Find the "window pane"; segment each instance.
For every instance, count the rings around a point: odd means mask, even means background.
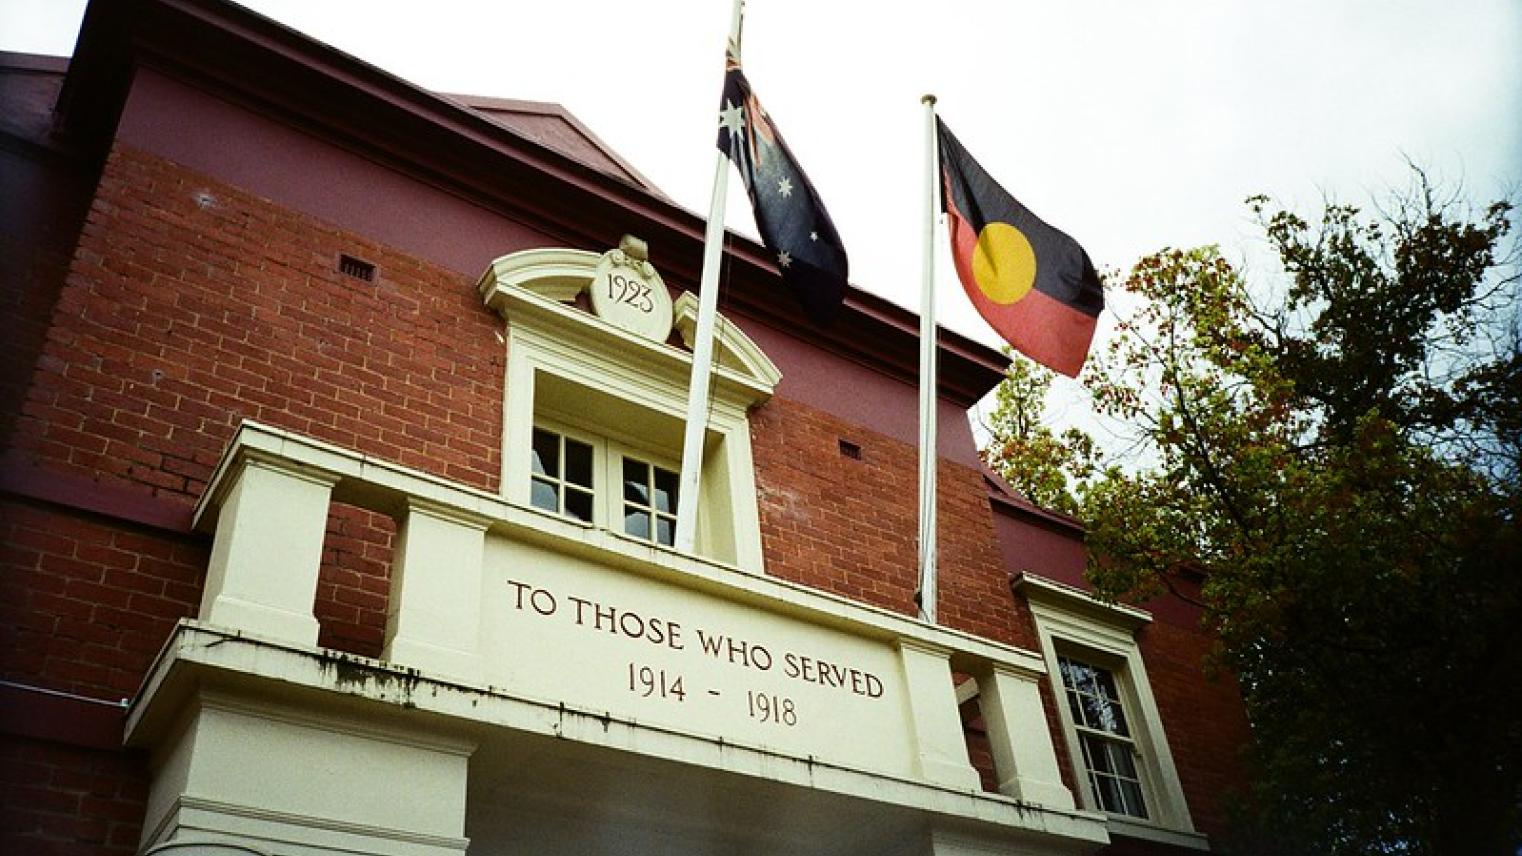
[[[1108,812],[1119,813],[1124,813],[1124,803],[1119,783],[1112,777],[1100,775],[1094,775],[1093,780],[1096,791],[1103,809]]]
[[[661,544],[668,546],[674,546],[674,521],[665,517],[657,516],[656,521],[656,541]]]
[[[649,508],[650,502],[648,485],[649,477],[649,466],[642,462],[626,457],[623,461],[624,500]]]
[[[1138,778],[1133,751],[1129,745],[1118,743],[1112,743],[1108,745],[1112,768],[1121,776],[1132,779]]]
[[[1125,780],[1119,780],[1118,785],[1125,800],[1125,813],[1136,817],[1147,818],[1148,814],[1139,783],[1135,781]]]
[[[1129,736],[1129,729],[1121,703],[1117,700],[1106,705],[1106,720],[1105,729],[1120,735]]]
[[[1092,711],[1090,724],[1096,728],[1124,736],[1128,736],[1125,720],[1119,704],[1105,699],[1095,698],[1086,698],[1086,702]]]
[[[625,506],[624,520],[626,533],[635,537],[648,540],[650,536],[651,527],[650,516],[648,512],[639,511],[629,506]]]
[[[1112,730],[1109,726],[1109,721],[1114,718],[1109,716],[1109,704],[1102,699],[1089,695],[1081,695],[1080,699],[1084,710],[1086,723],[1091,727],[1103,730]]]
[[[533,439],[532,443],[533,473],[559,477],[559,436],[550,432],[536,428],[533,432]]]
[[[670,471],[657,467],[655,471],[654,487],[655,485],[654,507],[659,511],[675,513],[677,509],[678,495],[678,475]]]
[[[1089,695],[1095,694],[1093,668],[1086,664],[1070,660],[1070,671],[1072,678],[1072,685],[1078,692]]]
[[[1069,706],[1071,715],[1074,723],[1078,725],[1088,725],[1085,719],[1082,707],[1079,700],[1079,696],[1070,690],[1065,693]]]
[[[567,438],[565,442],[566,471],[565,478],[567,482],[589,488],[593,487],[592,470],[592,446]]]
[[[534,507],[554,512],[560,511],[556,485],[542,481],[535,477],[531,482],[531,502]]]
[[[568,485],[566,489],[565,506],[565,514],[584,522],[591,522],[593,518],[593,497],[591,493],[582,491]]]
[[[1114,760],[1111,755],[1111,744],[1104,739],[1085,734],[1081,739],[1084,745],[1086,763],[1091,771],[1106,773],[1115,773]]]
[[[1120,698],[1113,675],[1110,671],[1103,669],[1094,669],[1094,677],[1098,694],[1107,699],[1116,701]]]

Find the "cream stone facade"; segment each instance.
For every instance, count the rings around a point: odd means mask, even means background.
[[[826,816],[842,800],[895,826],[918,818],[981,846],[1058,853],[1105,840],[1103,817],[1076,809],[1060,780],[1037,691],[1046,670],[1040,655],[919,622],[745,570],[578,525],[512,501],[257,423],[243,424],[197,511],[198,526],[215,532],[216,584],[197,620],[182,621],[129,712],[128,742],[153,751],[155,775],[144,849],[172,841],[249,842],[274,854],[517,852],[493,842],[500,829],[466,840],[472,807],[465,795],[484,777],[469,763],[477,749],[554,738],[536,750],[534,765],[579,765],[593,749],[615,753],[621,764],[689,767],[679,778],[731,774]],[[322,531],[302,518],[324,520],[329,496],[402,516],[386,656],[372,661],[318,649],[294,596],[315,588]],[[990,723],[1002,793],[982,792],[963,739],[952,670],[974,675]],[[672,806],[662,825],[681,817],[695,844],[725,837],[700,806]],[[794,842],[800,852],[883,852],[884,840],[871,838],[853,847],[822,833],[815,846]],[[279,553],[237,547],[272,529],[281,532]],[[930,841],[901,852],[964,852],[966,846]],[[523,828],[511,835],[552,838],[552,831]],[[544,818],[516,816],[513,827],[532,827]],[[610,811],[633,797],[610,796]]]

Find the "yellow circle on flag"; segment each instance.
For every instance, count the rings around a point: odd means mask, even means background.
[[[973,275],[980,289],[993,303],[1005,305],[1018,301],[1030,291],[1036,278],[1037,264],[1034,251],[1025,235],[1011,224],[1000,222],[987,224],[979,234],[973,257]]]

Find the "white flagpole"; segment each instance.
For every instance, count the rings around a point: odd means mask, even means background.
[[[935,96],[928,94],[921,99],[926,108],[926,159],[924,192],[925,208],[920,329],[919,464],[919,569],[920,581],[918,594],[921,616],[933,625],[937,618],[936,465],[938,455],[936,410],[937,402],[937,340],[934,313],[934,270],[935,232],[938,216],[939,161],[937,147]]]
[[[678,493],[677,526],[674,539],[674,548],[687,553],[694,552],[696,537],[696,520],[705,433],[708,420],[708,401],[724,233],[724,217],[727,194],[728,156],[721,150],[717,156],[710,210],[706,226],[703,263],[699,287],[699,307],[695,337]],[[729,40],[738,61],[743,13],[743,0],[734,0]]]

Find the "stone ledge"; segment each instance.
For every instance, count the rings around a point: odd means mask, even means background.
[[[477,734],[494,729],[512,729],[747,776],[758,777],[816,791],[871,801],[883,807],[971,825],[987,834],[1066,847],[1099,845],[1109,841],[1104,815],[1076,810],[1055,810],[995,794],[951,788],[865,771],[616,717],[604,712],[575,709],[555,700],[528,698],[499,688],[440,679],[378,660],[267,640],[182,619],[129,708],[125,742],[136,747],[154,745],[172,728],[187,697],[211,687],[227,686],[290,704],[364,708],[366,715],[398,727]]]

